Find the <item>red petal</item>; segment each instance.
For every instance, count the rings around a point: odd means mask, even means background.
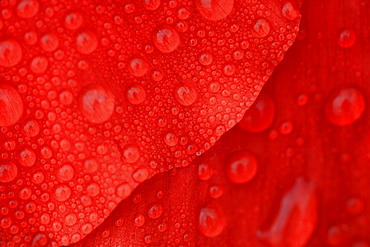
[[[223,133],[235,125],[258,95],[263,85],[296,37],[300,18],[297,6],[276,0],[267,2],[226,0],[164,1],[56,1],[21,0],[1,2],[2,11],[0,49],[0,117],[1,137],[0,186],[3,215],[1,219],[3,230],[0,234],[2,244],[25,243],[40,245],[49,239],[65,245],[76,242],[104,220],[120,201],[128,196],[136,186],[156,174],[175,167],[187,166],[194,158],[210,148]],[[137,225],[142,224],[139,216]]]
[[[367,207],[370,203],[369,140],[368,135],[370,86],[368,82],[370,73],[368,58],[370,54],[368,24],[369,7],[365,2],[356,0],[343,2],[314,0],[303,5],[303,21],[300,39],[293,47],[262,91],[263,95],[246,114],[243,122],[226,133],[212,149],[208,151],[187,168],[166,173],[140,185],[132,196],[120,204],[110,217],[89,236],[76,246],[92,246],[97,243],[106,246],[145,246],[149,244],[155,246],[258,246],[287,247],[347,246],[356,247],[370,245],[370,212]],[[154,203],[163,207],[163,215],[155,220],[148,216],[148,206]],[[140,227],[132,225],[137,214],[143,215],[144,224]],[[257,171],[250,169],[257,165]]]

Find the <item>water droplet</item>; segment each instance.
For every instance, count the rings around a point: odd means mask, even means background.
[[[207,237],[215,237],[219,235],[223,231],[226,224],[226,222],[224,214],[222,209],[216,204],[209,204],[201,208],[199,218],[198,224],[200,232]]]
[[[46,225],[50,223],[50,215],[47,213],[43,213],[40,217],[40,222],[45,225]]]
[[[42,233],[38,233],[34,238],[31,245],[33,247],[39,247],[46,246],[46,245],[48,242],[48,237],[46,235]]]
[[[279,247],[282,246],[289,246],[302,247],[306,246],[316,227],[318,215],[318,199],[315,191],[315,187],[312,182],[308,182],[301,178],[299,178],[291,188],[286,192],[275,206],[270,212],[270,219],[265,223],[267,224],[258,230],[257,235],[262,242],[269,246]]]
[[[0,166],[0,182],[6,183],[11,181],[14,180],[18,173],[18,169],[16,165],[12,162],[5,161],[1,161]]]
[[[59,100],[61,104],[66,105],[70,105],[73,101],[73,94],[69,91],[64,91],[59,94]]]
[[[73,178],[74,174],[74,170],[72,166],[66,164],[64,165],[58,169],[57,176],[60,179],[64,181],[69,181]]]
[[[217,21],[225,18],[232,12],[234,4],[234,0],[196,0],[195,2],[198,10],[203,17],[208,20],[213,21]]]
[[[267,20],[263,19],[260,19],[256,21],[253,27],[254,31],[261,37],[266,37],[270,32],[270,28],[271,30],[270,24]]]
[[[100,192],[100,188],[98,184],[96,183],[92,183],[88,185],[86,189],[87,194],[91,197],[93,197],[97,196]]]
[[[127,183],[122,183],[124,184],[119,185],[116,190],[116,192],[117,196],[122,198],[123,199],[127,198],[131,193],[131,188],[129,184]]]
[[[175,97],[176,99],[181,105],[186,106],[192,105],[197,100],[198,94],[198,93],[192,86],[188,85],[181,85],[177,87],[175,91]]]
[[[329,246],[343,246],[344,244],[349,242],[349,229],[348,225],[344,224],[337,224],[339,225],[334,225],[330,227],[329,227],[326,238],[326,241]],[[349,244],[345,245],[348,246],[348,245]]]
[[[244,151],[238,151],[240,152],[233,153],[228,159],[226,163],[226,174],[229,180],[234,183],[237,184],[243,184],[248,182],[252,180],[255,176],[257,172],[258,168],[258,164],[256,158],[250,152]]]
[[[148,179],[150,174],[149,169],[144,166],[140,166],[132,175],[132,176],[134,180],[135,181],[139,183],[141,183]]]
[[[354,31],[350,29],[346,29],[341,31],[337,40],[338,43],[340,47],[347,48],[351,47],[355,44],[356,40],[356,35]]]
[[[335,92],[331,94],[326,104],[325,110],[327,119],[333,124],[339,126],[346,126],[351,124],[357,121],[362,115],[364,111],[365,107],[365,100],[363,94],[358,90],[354,88],[343,89]]]
[[[38,1],[34,0],[22,0],[17,6],[17,7],[16,11],[18,16],[22,18],[30,18],[34,17],[37,13],[39,9],[39,5]]]
[[[89,54],[93,52],[97,49],[98,43],[98,41],[96,36],[93,32],[89,31],[84,31],[79,34],[76,39],[76,47],[79,52],[85,55]]]
[[[245,130],[254,133],[261,132],[268,129],[271,125],[274,119],[275,115],[275,105],[270,96],[264,94],[260,94],[257,99],[254,103],[246,112],[243,118],[239,123],[239,126]]]
[[[223,193],[223,190],[221,186],[219,185],[211,185],[209,188],[208,193],[210,197],[216,199],[221,197]]]
[[[127,91],[127,95],[126,95],[129,102],[133,104],[140,104],[144,102],[146,98],[146,93],[144,89],[141,85],[137,84],[133,84],[135,85],[130,86],[128,90]]]
[[[176,134],[172,133],[166,133],[164,137],[164,141],[167,145],[172,147],[173,146],[177,145],[179,140],[179,139]]]
[[[31,62],[30,67],[31,71],[37,74],[41,74],[45,72],[47,70],[49,62],[48,62],[47,58],[43,56],[38,56],[40,57],[35,57]]]
[[[43,182],[44,180],[44,174],[41,172],[36,172],[32,177],[32,182],[36,183],[34,184],[39,184]]]
[[[159,218],[162,214],[163,210],[162,205],[155,203],[153,204],[151,204],[148,210],[148,216],[153,219]]]
[[[6,127],[14,124],[18,122],[21,117],[23,113],[23,103],[22,99],[17,91],[11,86],[7,84],[1,83],[0,86],[0,126]]]
[[[79,102],[79,106],[81,111],[88,120],[93,123],[102,123],[106,121],[110,118],[114,111],[115,103],[114,95],[108,90],[99,85],[92,85],[94,86],[89,86],[85,88],[82,92]]]
[[[160,51],[165,53],[169,53],[173,51],[178,47],[180,43],[180,39],[179,35],[176,30],[169,26],[165,25],[162,25],[157,27],[153,35],[153,41],[155,45]]]
[[[208,53],[203,53],[205,54],[200,55],[199,60],[200,63],[205,66],[210,65],[213,61],[213,57],[212,55]]]
[[[134,76],[139,77],[143,76],[147,73],[149,69],[149,65],[143,58],[139,57],[134,57],[129,61],[129,65],[128,68],[130,73]]]
[[[25,148],[20,152],[19,157],[19,163],[24,166],[26,167],[30,167],[34,165],[36,160],[36,155],[33,150],[32,150],[29,148]]]
[[[22,133],[27,136],[32,137],[33,137],[39,134],[40,128],[38,122],[34,120],[28,120],[30,121],[26,122],[24,126],[23,125]]]
[[[32,191],[30,187],[26,187],[22,188],[19,192],[19,198],[23,200],[26,200],[30,198],[32,194]]]
[[[64,21],[64,24],[67,29],[74,30],[79,29],[77,28],[81,27],[81,26],[83,22],[83,18],[81,14],[77,12],[74,12],[67,14]]]
[[[147,9],[152,11],[158,9],[161,3],[161,1],[159,0],[143,0],[144,4],[144,7]]]
[[[22,51],[21,47],[17,41],[11,39],[7,39],[7,40],[0,41],[0,66],[7,67],[12,67],[19,63],[21,61],[22,57]]]
[[[66,185],[58,185],[55,190],[54,192],[54,196],[57,201],[65,201],[69,199],[71,195],[71,189]]]
[[[139,150],[137,147],[128,145],[130,146],[126,146],[123,150],[122,155],[124,161],[130,164],[134,163],[139,160],[140,157]]]
[[[350,215],[355,216],[360,214],[364,211],[365,205],[365,201],[359,198],[351,198],[347,200],[346,206],[346,210]]]
[[[91,223],[85,223],[85,224],[81,226],[81,232],[86,235],[90,233],[93,229],[93,227]]]
[[[92,159],[89,159],[84,162],[84,164],[85,172],[89,173],[93,173],[97,171],[99,166],[96,160]]]
[[[64,221],[65,224],[69,226],[72,226],[76,224],[77,220],[77,218],[75,214],[74,213],[70,213],[66,215]]]
[[[299,15],[299,11],[296,8],[291,2],[286,2],[288,3],[285,3],[282,9],[282,14],[284,18],[291,21],[296,19]]]
[[[211,178],[213,174],[213,169],[211,164],[209,163],[200,163],[198,167],[198,178],[201,180],[205,181]]]
[[[137,227],[140,227],[144,225],[145,223],[145,219],[144,215],[140,214],[139,214],[135,217],[134,221],[134,225]]]
[[[56,50],[59,44],[59,41],[56,35],[54,34],[45,34],[45,35],[41,37],[40,41],[40,45],[42,49],[48,52],[52,52],[52,51]]]
[[[284,121],[280,126],[279,130],[281,134],[286,135],[290,135],[288,134],[292,133],[293,129],[293,123],[290,121]]]

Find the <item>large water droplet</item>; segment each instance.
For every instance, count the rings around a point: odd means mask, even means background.
[[[98,40],[96,36],[93,32],[89,31],[84,31],[77,36],[76,41],[76,47],[79,52],[86,55],[87,54],[89,54],[93,52],[97,49],[98,44]]]
[[[11,39],[7,39],[7,40],[0,41],[0,66],[7,67],[12,67],[19,63],[21,61],[22,57],[22,51],[21,47],[17,41]]]
[[[32,137],[33,137],[39,134],[40,128],[40,127],[37,121],[33,120],[28,120],[30,121],[26,122],[24,126],[23,125],[22,133],[27,136]]]
[[[242,151],[231,154],[226,163],[226,174],[229,180],[234,183],[237,184],[243,184],[248,182],[252,180],[255,176],[257,172],[258,168],[258,164],[256,158],[249,152],[245,151]]]
[[[83,22],[83,18],[81,14],[77,12],[74,12],[67,14],[64,21],[64,24],[67,29],[74,30],[79,29],[77,28],[81,27],[81,26]]]
[[[344,48],[348,48],[354,45],[356,41],[356,35],[354,31],[350,29],[346,29],[341,31],[337,40],[337,41],[339,45],[340,46]]]
[[[102,123],[106,121],[110,118],[113,113],[115,105],[115,101],[114,96],[110,91],[99,85],[92,85],[94,86],[89,86],[85,88],[82,92],[79,102],[79,107],[81,111],[88,120],[93,123]]]
[[[128,90],[127,91],[127,98],[130,103],[135,104],[140,104],[144,102],[146,98],[146,94],[145,90],[142,86],[138,84],[133,84],[135,85],[130,86]]]
[[[14,180],[18,173],[18,169],[16,165],[12,162],[5,161],[1,161],[0,166],[0,182],[6,183],[11,181]]]
[[[149,69],[149,65],[143,58],[139,57],[134,57],[129,61],[128,68],[130,73],[134,76],[139,77],[143,76],[147,73]]]
[[[123,199],[127,198],[131,193],[131,188],[129,184],[128,183],[124,183],[120,185],[119,185],[116,190],[116,192],[117,196]]]
[[[31,62],[30,67],[31,71],[37,74],[41,74],[45,72],[47,70],[49,62],[48,61],[46,57],[42,56],[37,56],[39,57],[35,57]]]
[[[178,102],[182,105],[187,106],[192,105],[197,100],[198,94],[198,93],[195,88],[189,85],[179,85],[175,90],[175,97]]]
[[[269,22],[265,19],[260,19],[256,21],[253,27],[254,31],[261,37],[266,37],[270,32],[271,27]]]
[[[199,218],[198,224],[200,232],[207,237],[215,237],[219,235],[223,231],[226,224],[225,217],[222,209],[216,204],[209,204],[201,208]]]
[[[173,51],[178,47],[180,43],[180,39],[179,35],[176,30],[169,26],[166,26],[162,25],[157,27],[153,35],[153,41],[155,45],[160,51],[165,53],[169,53]]]
[[[207,162],[208,163],[203,163],[199,164],[198,169],[198,178],[201,180],[205,181],[211,178],[213,174],[213,168],[211,164]]]
[[[33,150],[32,150],[29,148],[25,148],[20,152],[19,157],[19,163],[24,166],[26,167],[30,167],[34,165],[36,160],[36,155]]]
[[[262,94],[258,96],[258,97],[254,104],[247,110],[243,118],[239,123],[242,128],[250,132],[256,133],[261,132],[269,128],[272,123],[274,119],[275,113],[275,107],[274,103],[268,95]]]
[[[154,203],[149,206],[148,212],[148,216],[153,219],[159,218],[162,215],[163,209],[162,205],[158,204],[159,203]]]
[[[40,45],[42,49],[48,52],[52,52],[52,51],[56,50],[59,44],[59,42],[58,37],[54,34],[45,34],[45,35],[41,37],[40,41]]]
[[[73,178],[74,174],[74,168],[70,165],[66,164],[62,166],[58,169],[57,176],[58,178],[64,181],[69,181]]]
[[[97,196],[100,192],[100,186],[96,183],[92,183],[88,185],[86,189],[87,194],[91,197],[93,197]]]
[[[164,141],[167,145],[172,147],[173,146],[177,145],[179,139],[177,135],[173,133],[170,132],[164,135]]]
[[[39,5],[38,1],[34,0],[22,0],[17,6],[17,7],[16,11],[18,16],[22,18],[30,18],[34,17],[37,13],[39,9]]]
[[[132,176],[134,180],[135,181],[139,183],[141,183],[148,179],[150,174],[149,169],[144,166],[140,166],[132,175]]]
[[[291,21],[296,19],[299,15],[299,11],[296,8],[291,2],[286,2],[288,3],[285,3],[282,9],[282,14],[284,18]]]
[[[230,14],[233,9],[234,4],[234,0],[196,0],[195,2],[198,10],[203,17],[208,20],[213,21],[217,21],[225,18]]]
[[[14,124],[18,122],[23,113],[23,103],[22,99],[17,91],[11,86],[7,84],[0,82],[0,126],[6,127]]]
[[[140,157],[139,150],[138,148],[134,146],[129,145],[123,148],[122,157],[124,161],[131,164],[134,163],[139,160]]]
[[[66,185],[58,185],[55,190],[54,192],[54,196],[57,201],[65,201],[69,199],[71,195],[71,188]]]
[[[270,217],[267,221],[265,226],[258,230],[257,235],[261,241],[269,246],[276,247],[305,247],[316,227],[318,214],[318,200],[314,184],[306,181],[302,178],[298,178],[295,183],[282,197],[279,204],[272,206],[276,206],[271,211]]]
[[[340,126],[346,126],[351,124],[358,120],[362,115],[364,111],[365,107],[365,100],[363,94],[358,90],[354,88],[346,88],[348,89],[343,89],[339,91],[334,92],[329,98],[326,104],[325,110],[327,119],[333,124]]]

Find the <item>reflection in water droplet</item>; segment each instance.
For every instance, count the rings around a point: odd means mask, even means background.
[[[282,246],[287,247],[304,247],[311,237],[317,225],[318,209],[318,200],[314,184],[306,181],[302,178],[298,178],[295,183],[282,197],[277,205],[273,205],[274,208],[270,211],[270,216],[265,225],[258,230],[257,235],[262,242],[269,246],[278,247]]]
[[[11,181],[15,179],[15,178],[18,174],[18,169],[16,165],[13,162],[3,161],[0,164],[0,182],[6,183]]]
[[[115,103],[114,95],[108,90],[99,85],[88,86],[88,87],[84,89],[80,97],[79,103],[79,107],[81,111],[88,120],[93,123],[102,123],[106,121],[110,118],[114,111]]]
[[[254,133],[261,132],[269,128],[274,120],[275,114],[275,107],[274,103],[270,97],[270,96],[264,94],[260,94],[257,99],[254,103],[246,112],[243,118],[239,123],[239,126],[245,130]]]
[[[192,86],[188,85],[179,85],[175,90],[175,97],[178,102],[182,105],[187,106],[192,105],[197,100],[198,94],[198,93]]]
[[[343,89],[339,91],[334,92],[329,98],[326,104],[325,110],[327,119],[333,124],[339,126],[346,126],[351,124],[357,121],[363,114],[365,107],[365,100],[363,94],[358,90],[354,88],[346,88],[348,89]]]
[[[23,103],[22,99],[17,91],[11,86],[7,84],[1,83],[0,86],[0,126],[5,127],[12,125],[18,122],[21,117],[23,113]]]
[[[160,51],[165,53],[169,53],[173,51],[178,47],[180,43],[180,39],[179,35],[176,30],[171,27],[166,25],[167,26],[161,26],[157,27],[153,35],[153,41],[155,45]]]
[[[257,172],[258,168],[258,164],[256,158],[250,153],[246,151],[242,151],[231,154],[226,163],[226,174],[229,180],[234,183],[237,184],[243,184],[248,182],[252,180],[255,176]]]
[[[17,41],[11,39],[7,39],[7,40],[0,41],[0,66],[7,67],[12,67],[19,63],[21,61],[22,57],[22,51],[21,47]]]
[[[197,9],[204,18],[211,21],[217,21],[225,18],[230,14],[233,9],[234,4],[234,0],[197,0],[195,1]]]
[[[201,208],[199,216],[198,224],[200,232],[207,237],[215,237],[219,235],[224,230],[226,223],[224,214],[221,208],[216,204],[209,204]]]
[[[95,51],[97,48],[98,44],[98,40],[96,36],[93,32],[89,31],[84,31],[77,36],[76,41],[76,47],[79,52],[86,55],[91,53]]]

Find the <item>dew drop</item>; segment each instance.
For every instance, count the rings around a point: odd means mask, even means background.
[[[22,99],[17,91],[11,86],[7,84],[1,83],[0,84],[0,126],[5,127],[10,126],[18,122],[21,117],[23,113],[23,103]]]
[[[64,185],[58,185],[55,190],[54,192],[54,196],[57,201],[65,201],[69,199],[71,195],[71,190],[68,186]]]
[[[233,153],[228,159],[226,163],[226,174],[229,180],[234,183],[237,184],[243,184],[248,182],[252,180],[255,176],[257,172],[258,168],[258,164],[256,159],[254,155],[253,156],[250,152],[244,151],[238,151],[240,152]]]
[[[225,18],[232,12],[234,4],[234,0],[196,0],[195,2],[198,10],[203,17],[208,20],[213,21],[217,21]]]
[[[30,121],[26,122],[24,126],[23,125],[22,133],[27,136],[32,137],[34,137],[38,135],[40,130],[40,127],[37,121],[33,120],[28,120]]]
[[[162,214],[163,210],[162,205],[158,204],[159,203],[155,203],[151,205],[150,206],[148,210],[148,216],[153,219],[159,218]]]
[[[123,149],[122,156],[124,161],[130,164],[134,163],[139,160],[140,157],[139,150],[138,148],[134,146],[128,145]]]
[[[146,98],[146,93],[144,89],[141,85],[137,84],[133,84],[135,85],[130,86],[128,90],[127,91],[127,95],[126,95],[129,102],[136,105],[136,104],[140,104],[144,102]]]
[[[216,204],[209,204],[203,207],[202,207],[200,211],[198,224],[200,232],[207,237],[215,237],[219,235],[224,230],[226,223],[225,217],[222,209]]]
[[[171,147],[177,145],[179,140],[178,136],[175,134],[170,132],[170,133],[165,134],[164,138],[164,142],[167,143],[165,144]]]
[[[48,242],[48,237],[46,235],[42,233],[38,233],[34,238],[31,245],[33,247],[39,247],[46,246],[46,245]]]
[[[161,1],[159,0],[143,0],[144,6],[147,9],[152,11],[158,9],[161,3]]]
[[[0,66],[7,67],[12,67],[19,63],[21,61],[22,57],[22,51],[21,47],[18,42],[12,39],[8,39],[6,40],[0,41]]]
[[[84,162],[84,166],[85,172],[89,173],[93,173],[97,171],[99,166],[96,160],[92,159],[89,159]]]
[[[270,96],[264,94],[260,94],[255,102],[246,112],[243,118],[239,123],[240,127],[249,132],[255,133],[264,131],[268,129],[271,125],[274,119],[275,115],[275,105]]]
[[[348,48],[353,46],[355,44],[356,40],[356,35],[354,31],[350,29],[346,29],[341,31],[337,40],[338,43],[340,47],[344,48]]]
[[[93,32],[89,31],[84,31],[79,34],[76,39],[76,47],[78,51],[82,54],[86,55],[91,53],[95,51],[97,48],[98,44],[98,40],[96,36]]]
[[[35,57],[31,62],[30,67],[31,71],[37,74],[41,74],[45,72],[47,69],[49,64],[47,58],[43,56],[38,56],[40,57]]]
[[[165,25],[162,25],[157,27],[153,35],[153,41],[155,45],[160,51],[165,53],[169,53],[173,51],[178,47],[180,43],[180,39],[179,35],[176,30],[169,26]]]
[[[354,88],[343,89],[335,92],[331,94],[326,104],[325,110],[327,119],[333,124],[339,126],[346,126],[351,124],[357,121],[363,114],[365,107],[365,100],[363,94],[358,90]]]
[[[131,188],[129,184],[128,183],[124,183],[120,185],[119,185],[116,190],[116,192],[117,196],[123,199],[127,198],[131,193]]]
[[[33,174],[32,178],[32,182],[36,184],[39,184],[43,182],[44,180],[44,174],[41,172],[37,172]]]
[[[43,36],[42,36],[40,40],[40,47],[44,50],[48,52],[52,52],[52,51],[56,50],[59,44],[59,41],[56,35],[54,34],[47,34]]]
[[[208,53],[203,53],[205,54],[200,55],[199,60],[200,63],[205,66],[210,65],[213,61],[213,57],[212,55]]]
[[[34,17],[37,13],[39,9],[39,5],[38,1],[34,0],[22,0],[17,6],[17,7],[16,11],[18,16],[22,18],[30,18]]]
[[[302,247],[306,246],[316,227],[318,214],[318,199],[315,190],[314,183],[305,181],[302,177],[295,181],[295,183],[282,197],[277,205],[270,212],[270,217],[264,226],[263,226],[257,231],[257,235],[260,240],[267,245],[275,247],[286,246]]]
[[[299,12],[291,2],[286,2],[288,3],[285,3],[282,9],[282,14],[284,18],[291,21],[296,19],[299,16]]]
[[[23,200],[26,200],[30,198],[32,194],[32,191],[30,187],[25,187],[19,191],[19,198]]]
[[[139,57],[135,57],[131,59],[128,64],[129,64],[128,68],[130,73],[134,76],[139,77],[143,76],[147,73],[149,69],[149,65],[143,58]]]
[[[45,225],[46,225],[50,223],[50,215],[47,213],[43,213],[40,217],[40,222]]]
[[[144,215],[140,214],[136,215],[136,216],[134,220],[134,226],[139,227],[143,226],[145,223],[145,219]]]
[[[140,183],[141,183],[148,179],[150,174],[149,170],[145,166],[141,166],[132,174],[132,178],[133,178],[135,182]]]
[[[0,182],[6,183],[11,181],[14,180],[18,173],[18,169],[16,165],[12,162],[4,161],[0,161]]]
[[[212,185],[209,187],[208,194],[211,198],[212,198],[216,199],[221,197],[223,193],[223,190],[221,186],[219,185]]]
[[[74,30],[79,29],[77,28],[81,27],[81,26],[83,22],[83,18],[81,14],[77,12],[74,12],[67,14],[64,21],[64,24],[67,29]]]
[[[212,177],[213,173],[213,169],[211,164],[209,163],[200,163],[198,167],[198,177],[199,179],[204,181],[208,180]]]
[[[256,21],[253,27],[254,31],[261,37],[266,37],[270,32],[270,28],[271,30],[270,24],[267,20],[263,19],[260,19]]]
[[[98,184],[96,183],[92,183],[88,185],[86,189],[87,194],[91,197],[93,197],[97,196],[100,192],[100,188]]]
[[[62,166],[58,169],[57,176],[58,178],[64,181],[69,181],[73,178],[74,174],[74,170],[72,166],[66,164]]]
[[[86,235],[90,233],[93,229],[93,227],[91,223],[85,223],[85,224],[81,226],[81,232]]]
[[[106,121],[110,118],[113,113],[115,105],[115,101],[114,96],[110,91],[99,85],[92,85],[94,86],[89,86],[84,89],[80,97],[79,103],[79,107],[84,116],[92,123],[102,123]]]
[[[66,215],[64,221],[64,223],[68,226],[72,226],[76,224],[77,220],[77,218],[75,214],[74,213],[70,213]]]
[[[181,105],[186,106],[192,105],[197,100],[198,94],[198,93],[192,86],[188,85],[179,85],[175,90],[175,97],[176,99]]]
[[[24,166],[26,167],[30,167],[34,165],[36,160],[36,155],[33,150],[32,150],[29,148],[25,148],[20,152],[19,157],[19,163]]]

